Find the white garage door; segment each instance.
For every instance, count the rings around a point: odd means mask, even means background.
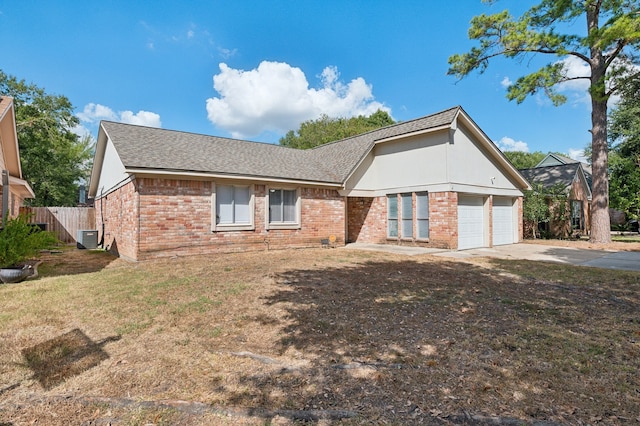
[[[502,198],[494,197],[493,202],[493,245],[497,245],[514,244],[514,239],[513,212],[512,198]]]
[[[458,203],[458,249],[460,250],[480,247],[484,247],[484,226],[483,199],[480,197],[460,196]]]

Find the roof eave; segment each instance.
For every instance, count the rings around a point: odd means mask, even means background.
[[[170,177],[174,178],[178,177],[189,178],[227,179],[246,181],[263,182],[272,182],[318,186],[341,188],[343,183],[338,182],[334,182],[310,180],[269,176],[247,175],[199,171],[175,170],[128,167],[124,170],[131,175],[150,177]]]
[[[17,193],[23,198],[35,198],[35,194],[28,182],[23,179],[18,178],[13,176],[9,176],[9,185],[13,188],[18,187]]]
[[[103,167],[104,159],[108,137],[106,131],[103,127],[101,122],[99,126],[98,138],[95,151],[93,164],[89,184],[88,196],[93,199],[97,195],[99,179],[102,167]]]

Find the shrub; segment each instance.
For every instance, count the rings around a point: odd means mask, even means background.
[[[39,251],[55,245],[58,241],[54,234],[46,231],[42,231],[36,226],[28,222],[28,216],[21,215],[7,220],[4,226],[0,231],[0,268],[16,266],[28,259],[38,254]]]

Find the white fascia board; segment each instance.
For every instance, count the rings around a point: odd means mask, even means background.
[[[262,182],[266,183],[270,182],[287,183],[299,185],[316,186],[323,186],[337,188],[342,188],[342,183],[332,183],[312,181],[278,178],[250,176],[209,173],[203,172],[192,172],[164,170],[153,169],[155,170],[144,169],[126,168],[127,173],[141,177],[172,178],[200,179],[204,178],[209,179],[227,179],[243,181]]]
[[[524,195],[521,190],[510,188],[501,188],[489,186],[483,186],[463,184],[454,184],[450,184],[451,191],[459,193],[465,193],[487,195],[505,196],[516,197],[520,197]]]
[[[378,197],[390,194],[417,192],[428,192],[432,193],[441,192],[450,192],[467,193],[485,195],[489,195],[513,197],[520,197],[524,194],[519,190],[511,188],[500,188],[488,186],[481,186],[464,184],[446,183],[396,188],[388,188],[377,190],[343,190],[339,191],[341,196],[354,197]]]
[[[96,145],[89,185],[88,197],[95,198],[97,194],[100,174],[103,166],[106,148],[108,137],[101,123],[100,123],[98,135],[98,139]]]
[[[586,190],[588,200],[592,200],[592,193],[591,189],[590,189],[583,169],[581,165],[580,167],[578,167],[579,178],[581,181],[583,185]]]
[[[5,110],[0,120],[8,120],[11,136],[10,142],[2,139],[2,151],[6,169],[13,173],[13,175],[22,179],[21,160],[20,162],[19,146],[15,116],[15,106],[12,97],[6,97],[10,99],[8,107]],[[7,146],[5,150],[5,144],[11,143],[11,146]],[[8,158],[10,153],[12,158]]]
[[[404,139],[426,134],[450,129],[452,125],[449,124],[431,128],[429,128],[409,133],[405,133],[400,135],[395,136],[376,140],[374,143],[377,144],[389,142],[397,140]]]

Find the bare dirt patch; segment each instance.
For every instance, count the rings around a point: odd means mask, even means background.
[[[415,257],[337,249],[308,249],[169,259],[137,263],[114,259],[107,254],[73,250],[55,255],[55,261],[45,260],[38,279],[0,289],[0,424],[185,424],[290,424],[296,421],[349,424],[463,424],[555,422],[565,424],[624,424],[637,421],[640,398],[640,319],[640,274],[524,261],[485,259],[462,263],[426,255]],[[71,370],[64,354],[48,358],[50,383],[45,385],[25,354],[69,338],[76,337],[77,345],[99,353],[99,360]],[[56,375],[56,365],[66,366],[67,375]],[[95,265],[83,272],[80,265],[95,261]]]

